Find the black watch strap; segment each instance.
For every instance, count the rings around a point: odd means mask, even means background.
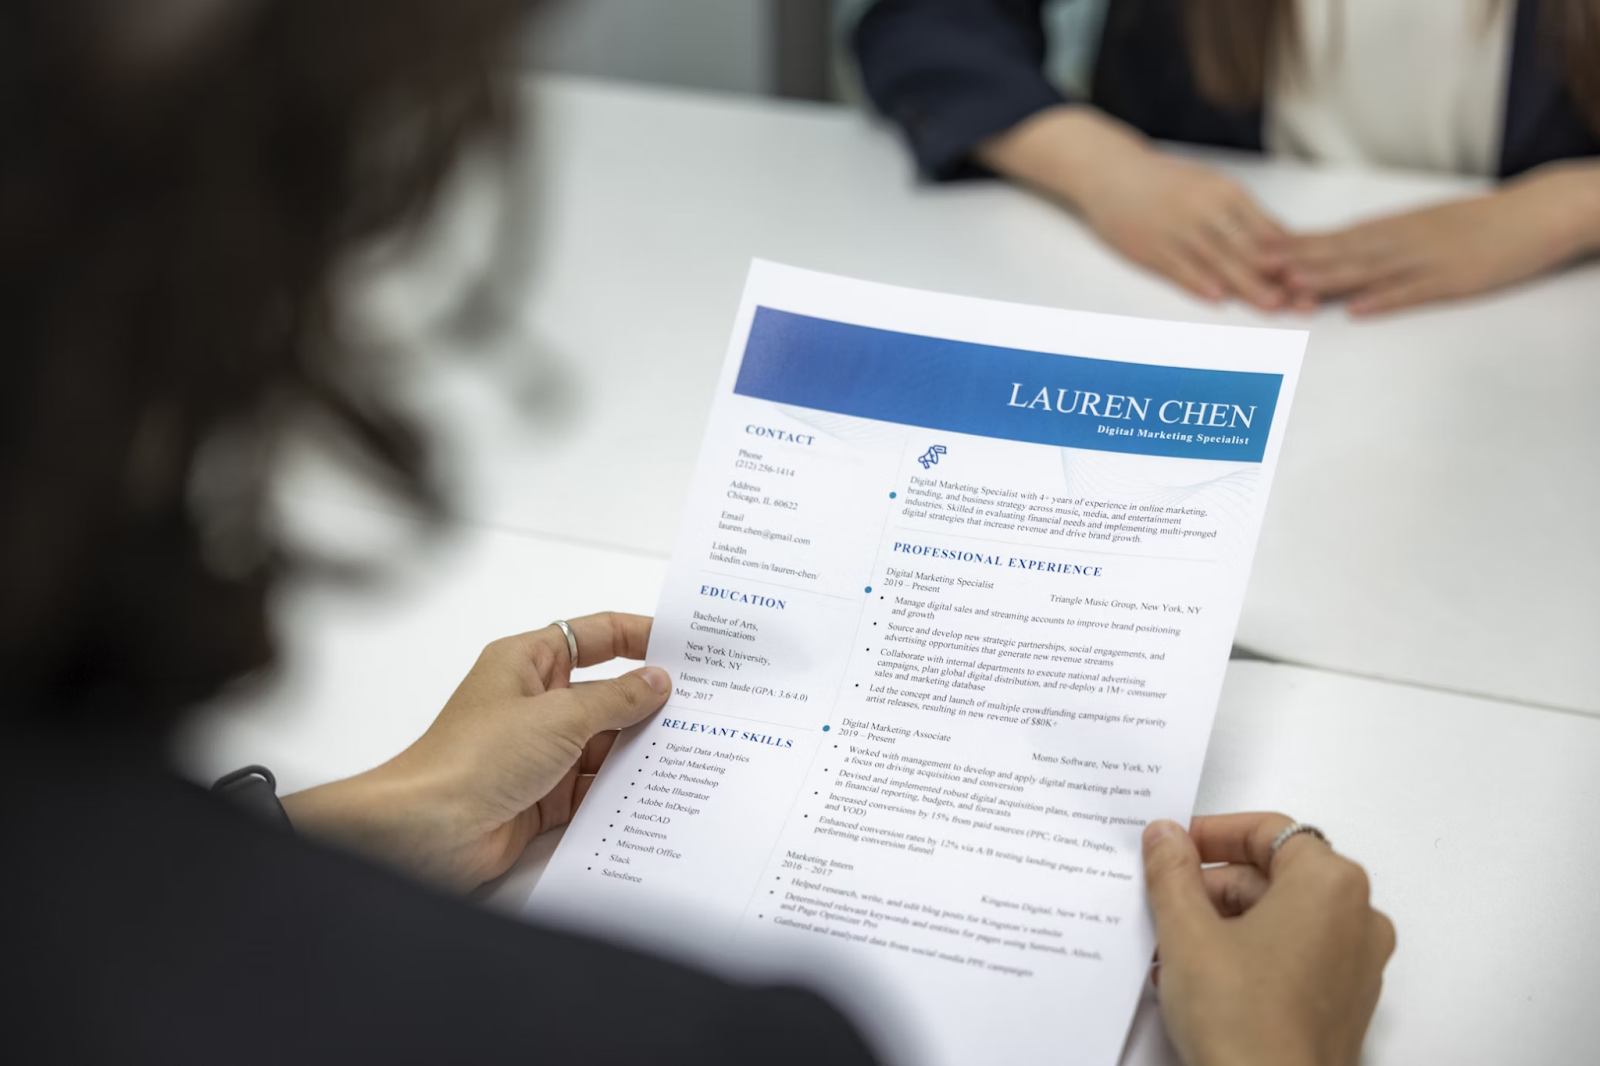
[[[276,793],[276,778],[269,769],[258,765],[250,765],[230,773],[217,780],[211,791],[225,798],[261,821],[287,831],[292,831],[292,825]]]

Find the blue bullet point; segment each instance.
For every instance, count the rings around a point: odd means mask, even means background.
[[[830,731],[831,726],[827,725],[823,725],[823,731],[825,732]]]
[[[897,498],[897,493],[892,492],[889,494],[889,498],[893,499]]]
[[[870,593],[872,590],[871,586],[867,586],[866,585],[865,590],[866,593]]]

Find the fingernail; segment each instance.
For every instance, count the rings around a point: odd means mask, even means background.
[[[636,673],[643,678],[658,695],[665,695],[671,690],[671,679],[667,672],[661,668],[652,666],[639,669]]]
[[[1149,824],[1143,834],[1143,844],[1146,849],[1153,847],[1160,841],[1166,839],[1174,834],[1183,832],[1182,828],[1172,821],[1166,820],[1159,820]]]

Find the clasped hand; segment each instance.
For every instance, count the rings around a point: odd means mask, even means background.
[[[1084,215],[1102,236],[1129,256],[1210,301],[1236,297],[1260,309],[1309,311],[1326,301],[1342,300],[1353,315],[1370,315],[1493,291],[1550,271],[1590,250],[1577,221],[1600,195],[1600,174],[1577,174],[1572,168],[1552,167],[1473,198],[1376,219],[1326,233],[1290,234],[1266,213],[1235,180],[1204,167],[1147,149],[1143,156],[1107,178],[1103,195],[1084,201]]]
[[[1101,238],[1126,257],[1210,302],[1236,297],[1262,310],[1313,310],[1323,302],[1342,300],[1353,314],[1366,315],[1489,292],[1542,274],[1600,249],[1600,162],[1582,161],[1548,164],[1477,197],[1376,219],[1325,233],[1293,234],[1261,207],[1241,184],[1221,172],[1157,148],[1129,128],[1087,107],[1049,108],[979,148],[981,161],[1069,203]]]

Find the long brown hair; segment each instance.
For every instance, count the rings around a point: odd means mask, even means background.
[[[1273,63],[1284,59],[1291,64],[1297,61],[1299,40],[1295,0],[1185,0],[1185,29],[1196,82],[1205,99],[1229,107],[1249,107],[1260,103]],[[1525,3],[1540,3],[1541,34],[1563,62],[1567,86],[1593,129],[1600,133],[1600,0],[1519,0]],[[1515,0],[1493,0],[1499,4]]]
[[[0,340],[5,377],[0,399],[0,714],[103,706],[124,717],[175,711],[272,657],[264,602],[287,562],[262,501],[275,438],[307,419],[337,427],[393,489],[430,500],[422,442],[387,402],[372,358],[342,338],[332,290],[343,254],[420,216],[463,141],[494,126],[498,96],[492,76],[525,5],[521,0],[278,0],[203,4],[7,0],[0,8]]]

